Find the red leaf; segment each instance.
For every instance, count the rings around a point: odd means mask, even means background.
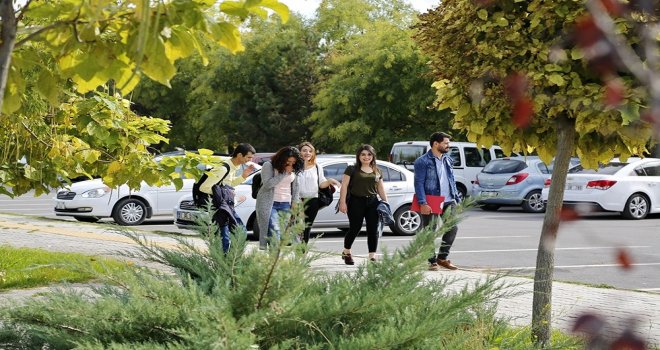
[[[607,107],[613,108],[621,105],[624,97],[625,91],[625,86],[621,79],[612,79],[607,82],[604,97],[604,102]]]
[[[605,321],[600,317],[596,315],[592,314],[583,314],[576,320],[571,331],[576,332],[581,332],[591,336],[595,336],[602,330],[605,325]]]
[[[610,345],[610,350],[643,350],[647,349],[646,342],[638,337],[628,330],[623,332],[623,334]]]
[[[519,72],[515,72],[506,77],[504,81],[504,87],[507,94],[513,101],[520,99],[524,96],[528,87],[528,82],[527,78],[524,74]]]
[[[620,248],[617,255],[617,261],[623,269],[629,270],[633,267],[632,264],[632,260],[628,251],[623,248]]]
[[[575,40],[578,46],[583,49],[590,47],[600,40],[604,38],[604,35],[600,29],[596,25],[592,16],[589,14],[581,17],[576,21],[575,36]]]
[[[573,209],[571,208],[562,208],[560,212],[560,220],[563,221],[574,221],[579,219],[579,213]]]
[[[534,113],[534,107],[533,102],[528,98],[525,97],[518,99],[514,102],[513,111],[512,121],[515,126],[519,128],[524,128],[528,127],[531,122],[532,117]]]
[[[624,9],[624,6],[617,0],[600,0],[601,3],[608,13],[613,16],[618,16],[622,14]]]

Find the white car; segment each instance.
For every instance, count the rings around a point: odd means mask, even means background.
[[[624,218],[633,219],[644,219],[648,214],[660,212],[660,159],[654,158],[630,158],[625,162],[621,162],[617,159],[600,166],[597,170],[583,168],[579,166],[569,169],[565,187],[563,204],[577,207],[579,213],[593,211],[607,211],[620,212]],[[549,188],[546,186],[542,192],[542,199],[547,201]]]
[[[396,234],[405,235],[414,235],[421,226],[421,217],[410,209],[414,192],[414,186],[413,173],[400,166],[384,161],[377,161],[378,165],[383,173],[385,188],[395,221],[395,223],[391,228]],[[257,229],[255,219],[255,208],[256,200],[251,197],[251,176],[244,183],[235,187],[235,210],[250,231]],[[314,223],[314,228],[327,228],[348,229],[349,225],[348,219],[346,214],[335,212],[335,207],[339,198],[339,190],[334,193],[333,203],[319,211]],[[341,180],[346,167],[355,163],[355,157],[342,155],[318,155],[317,162],[323,166],[325,177]],[[180,228],[194,229],[197,216],[200,214],[192,199],[192,195],[182,197],[178,205],[174,208],[175,224]]]
[[[173,184],[161,186],[150,186],[143,182],[138,190],[131,191],[126,184],[115,188],[111,188],[105,185],[101,179],[93,179],[74,183],[68,188],[59,190],[54,198],[55,204],[55,216],[73,216],[77,221],[90,222],[96,222],[102,218],[112,217],[118,225],[140,225],[145,219],[157,216],[171,216],[173,206],[177,204],[182,196],[191,193],[194,179],[183,179],[183,187],[178,192]]]

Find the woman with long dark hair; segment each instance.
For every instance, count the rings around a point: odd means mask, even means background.
[[[340,182],[334,179],[326,179],[324,175],[323,167],[316,163],[316,148],[309,142],[303,142],[298,147],[304,160],[304,171],[298,177],[298,183],[300,190],[300,196],[305,206],[304,215],[305,213],[305,229],[303,233],[303,241],[307,244],[310,238],[310,231],[319,210],[320,206],[318,195],[319,188],[326,188],[330,186],[340,187]]]
[[[281,229],[279,225],[281,215],[289,215],[292,204],[299,201],[299,188],[296,179],[297,175],[303,172],[304,162],[298,148],[288,146],[280,149],[272,157],[270,162],[264,163],[261,171],[262,185],[257,195],[256,202],[256,217],[259,229],[259,240],[260,248],[265,250],[270,240],[275,240],[280,241]]]
[[[382,174],[376,164],[376,152],[372,146],[366,144],[357,148],[355,165],[347,167],[343,176],[339,202],[339,211],[348,215],[349,221],[349,230],[345,237],[342,258],[347,265],[354,265],[351,249],[353,244],[362,227],[364,221],[366,220],[368,253],[369,260],[374,262],[379,239],[378,224],[379,219],[377,209],[379,202],[378,195],[382,201],[387,202],[387,198],[383,183]]]

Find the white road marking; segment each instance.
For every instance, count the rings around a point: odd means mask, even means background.
[[[533,236],[527,235],[521,235],[517,236],[484,236],[462,237],[457,237],[456,239],[493,239],[516,238],[528,238]],[[378,242],[395,241],[410,241],[413,237],[405,238],[387,238],[381,237]],[[344,243],[343,239],[341,240],[328,240],[318,241],[321,243]],[[366,238],[359,238],[355,241],[366,241]]]
[[[621,264],[589,264],[585,265],[560,265],[554,267],[556,268],[587,268],[610,267],[621,267]],[[483,270],[529,270],[533,270],[537,267],[509,267],[507,268],[487,268]],[[634,263],[629,266],[656,266],[660,265],[660,263]],[[655,288],[659,290],[660,288]]]

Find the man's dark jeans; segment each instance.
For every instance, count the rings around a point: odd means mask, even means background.
[[[442,236],[442,242],[437,255],[433,254],[435,255],[427,260],[431,263],[435,263],[439,260],[446,260],[449,254],[452,245],[456,237],[458,229],[456,225],[447,232]],[[430,225],[433,219],[438,220],[439,215],[433,214],[428,215],[421,215],[422,221],[422,227],[426,227]],[[444,204],[443,213],[451,208],[453,210],[456,205],[454,201]]]

